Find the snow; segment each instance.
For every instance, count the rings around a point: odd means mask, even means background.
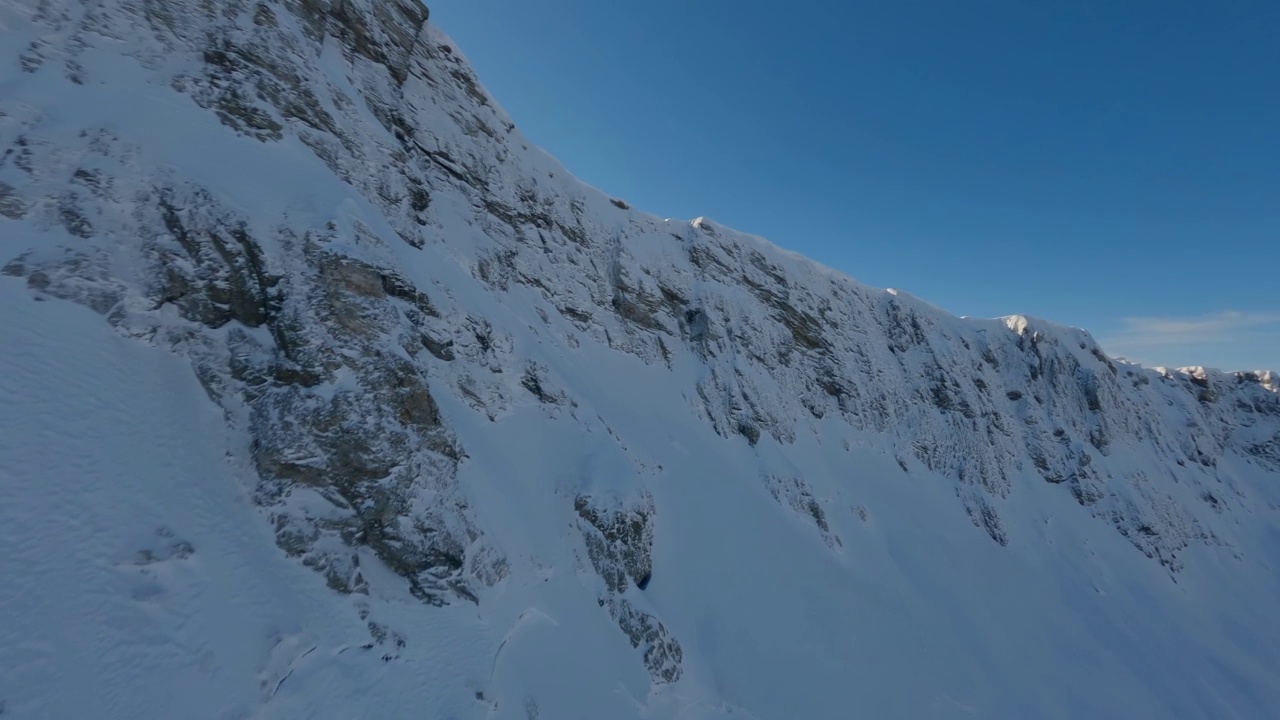
[[[119,336],[86,308],[62,302],[33,302],[17,279],[3,278],[0,332],[9,342],[0,379],[0,517],[6,540],[0,568],[9,581],[0,600],[9,621],[0,625],[0,696],[13,717],[398,717],[402,716],[521,717],[531,697],[544,717],[925,717],[1264,717],[1276,694],[1275,576],[1259,564],[1208,550],[1174,582],[1101,523],[1075,522],[1070,500],[1041,494],[1011,515],[1051,542],[1004,549],[972,530],[940,481],[911,477],[875,451],[834,449],[810,439],[793,449],[770,444],[759,456],[732,451],[701,422],[651,422],[680,401],[662,369],[642,369],[608,352],[574,364],[574,371],[597,382],[630,371],[630,393],[603,396],[594,411],[616,420],[615,430],[665,470],[648,484],[660,509],[653,581],[645,592],[628,591],[643,609],[655,608],[684,645],[689,675],[679,685],[650,695],[648,678],[593,600],[566,540],[563,495],[637,474],[607,437],[525,411],[495,426],[462,407],[449,408],[473,456],[465,478],[486,527],[496,530],[504,547],[523,549],[511,580],[480,607],[426,609],[401,596],[367,600],[377,617],[397,619],[408,643],[399,660],[387,662],[358,647],[363,631],[346,598],[327,591],[319,577],[280,555],[246,491],[241,438],[230,437],[220,414],[181,359]],[[822,544],[813,526],[788,517],[754,478],[763,468],[794,471],[830,502],[833,529],[845,542],[839,553]],[[865,523],[850,510],[854,500],[871,510]]]
[[[8,342],[0,384],[0,519],[5,539],[0,571],[10,579],[0,600],[6,620],[0,627],[0,692],[9,714],[19,717],[230,717],[224,712],[259,701],[255,678],[242,670],[264,660],[270,635],[296,636],[301,630],[297,603],[290,603],[294,569],[255,550],[270,540],[227,456],[226,426],[183,361],[118,336],[88,309],[61,302],[34,303],[19,283],[5,277],[0,327]]]
[[[1204,370],[1152,371],[1123,364],[1114,376],[1088,333],[1032,318],[958,320],[901,292],[873,290],[768,243],[700,218],[689,224],[618,209],[512,131],[506,139],[465,131],[469,121],[504,127],[506,115],[451,86],[410,77],[401,99],[423,146],[450,152],[453,173],[486,168],[488,195],[433,174],[421,250],[398,239],[405,220],[361,183],[401,181],[387,134],[360,98],[385,81],[366,61],[352,61],[331,37],[311,60],[321,101],[358,149],[341,161],[362,174],[341,177],[292,131],[273,143],[237,135],[168,81],[199,66],[195,55],[159,52],[151,35],[133,28],[122,1],[107,1],[119,37],[81,39],[88,83],[74,86],[50,60],[40,72],[0,74],[0,143],[25,135],[49,148],[28,176],[0,163],[0,177],[34,203],[22,219],[0,216],[0,266],[30,251],[34,262],[92,250],[109,258],[110,282],[123,284],[119,324],[17,276],[0,276],[0,596],[0,716],[22,718],[761,718],[1265,718],[1280,706],[1280,533],[1276,473],[1243,452],[1279,432],[1273,415],[1235,415],[1229,400],[1273,401],[1272,375],[1247,382]],[[424,362],[441,416],[466,453],[456,479],[471,520],[508,563],[508,575],[470,601],[427,607],[365,546],[334,549],[356,554],[370,592],[342,595],[276,545],[275,512],[327,512],[321,493],[297,488],[285,510],[259,505],[250,430],[234,404],[217,405],[192,370],[198,341],[221,342],[238,323],[211,330],[150,305],[131,207],[151,186],[185,182],[207,189],[212,206],[243,213],[272,263],[306,274],[272,232],[333,229],[327,251],[401,273],[442,308],[431,329],[454,340],[455,362]],[[623,505],[648,496],[655,507],[652,581],[621,596],[663,624],[683,649],[681,680],[658,684],[602,602],[607,587],[588,557],[573,500],[585,494]],[[836,377],[861,393],[845,402],[815,390],[821,363],[798,351],[765,294],[822,319]],[[703,350],[666,314],[641,331],[606,309],[616,296],[659,295],[675,290],[709,318]],[[76,238],[52,219],[74,169],[87,164],[110,179],[113,198],[85,201],[96,235]],[[590,241],[584,249],[532,223],[518,231],[477,210],[484,199],[519,208],[530,191],[561,224],[578,217]],[[1054,469],[1090,456],[1106,496],[1089,508],[1038,473],[1031,445],[1043,436]],[[938,375],[982,378],[990,393],[957,384],[949,393],[1013,427],[1002,435],[927,402]],[[16,58],[44,29],[26,0],[0,0],[0,57]],[[1164,566],[1132,540],[1149,524],[1183,567]],[[481,280],[475,267],[507,249],[515,253],[505,281]],[[994,507],[1009,544],[1000,545],[965,512]],[[560,404],[541,403],[519,385],[529,366]],[[349,368],[313,392],[324,399],[358,383]],[[113,132],[108,154],[88,151],[82,129]],[[1210,406],[1185,389],[1196,379],[1228,398]],[[763,429],[755,444],[731,428],[746,417]],[[1104,454],[1084,439],[1101,426],[1112,440]],[[490,323],[491,348],[475,339],[473,318]],[[1094,386],[1107,413],[1090,410],[1082,389]],[[1028,357],[1044,357],[1044,374],[1028,379]],[[269,348],[273,338],[262,326],[247,331]],[[1059,386],[1044,377],[1074,363]],[[45,35],[55,54],[76,46]],[[429,26],[420,42],[449,42]],[[274,4],[287,31],[298,21]],[[410,357],[389,337],[386,352]],[[674,347],[665,359],[653,338]]]

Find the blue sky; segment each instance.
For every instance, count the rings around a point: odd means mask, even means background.
[[[456,41],[524,133],[583,180],[660,216],[689,219],[703,215],[797,251],[872,285],[900,288],[960,315],[989,316],[1024,313],[1090,329],[1109,352],[1153,364],[1280,368],[1280,2],[1101,0],[877,2],[678,0],[620,3],[579,0],[439,0],[430,3],[433,21]]]

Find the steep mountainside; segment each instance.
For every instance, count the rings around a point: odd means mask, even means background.
[[[0,338],[0,518],[7,583],[0,600],[0,714],[28,717],[844,718],[849,717],[1265,717],[1280,704],[1280,487],[1280,381],[1271,373],[1148,369],[1113,361],[1086,332],[1030,318],[958,319],[900,292],[876,290],[708,220],[662,221],[581,184],[523,138],[416,0],[0,0]]]

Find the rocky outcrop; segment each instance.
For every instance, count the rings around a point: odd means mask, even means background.
[[[656,617],[637,608],[627,597],[630,587],[642,591],[648,586],[652,575],[653,516],[655,511],[652,498],[646,497],[635,503],[614,507],[590,496],[578,496],[573,503],[591,564],[605,582],[606,592],[598,601],[616,621],[634,648],[642,649],[644,662],[655,682],[674,683],[681,677],[683,652],[679,643]]]
[[[429,354],[425,324],[440,315],[428,297],[400,274],[334,250],[344,240],[379,245],[377,235],[357,226],[349,236],[331,226],[298,234],[284,226],[266,237],[249,220],[200,187],[152,175],[129,200],[129,213],[108,218],[99,205],[92,223],[115,235],[138,239],[128,248],[72,247],[23,254],[4,265],[3,274],[24,278],[36,297],[55,297],[87,305],[124,332],[187,354],[210,395],[254,437],[250,453],[259,480],[258,501],[271,512],[280,548],[324,574],[330,586],[342,592],[367,592],[358,553],[364,547],[406,579],[412,593],[427,603],[440,604],[459,597],[476,602],[476,589],[502,579],[506,561],[484,543],[456,486],[456,470],[464,452],[443,423],[420,358]],[[56,147],[31,139],[22,145],[32,168],[22,196],[48,224],[63,224],[69,202],[44,186],[34,168],[52,170],[67,159],[114,169],[118,176],[147,176],[147,169],[129,166],[130,150],[104,133],[77,147]],[[79,199],[73,207],[94,207]]]
[[[822,536],[827,545],[833,549],[844,546],[839,536],[833,533],[828,523],[823,503],[817,498],[804,480],[796,477],[784,477],[776,475],[766,475],[763,480],[775,500],[815,526]],[[865,514],[865,508],[861,512]]]

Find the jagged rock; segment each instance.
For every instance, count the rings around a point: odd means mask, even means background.
[[[807,483],[803,479],[796,477],[784,477],[776,475],[765,475],[764,480],[775,500],[815,525],[828,546],[833,548],[842,547],[843,543],[838,536],[831,531],[823,505],[813,494]],[[859,517],[865,520],[865,507]]]
[[[629,580],[637,584],[649,577],[652,571],[651,554],[653,539],[652,515],[654,511],[652,499],[647,497],[634,507],[610,508],[602,506],[590,496],[578,496],[574,502],[574,510],[585,524],[581,524],[592,564],[604,579],[610,592],[617,593],[625,592]]]
[[[599,599],[599,605],[606,608],[635,648],[643,648],[645,664],[655,682],[668,683],[677,682],[682,674],[681,662],[683,655],[680,644],[657,618],[634,607],[624,596],[632,584],[642,590],[647,587],[653,571],[651,556],[653,540],[653,499],[646,496],[636,503],[614,507],[590,496],[579,495],[573,503],[592,566],[605,581],[607,594]]]
[[[358,593],[366,586],[348,546],[367,545],[425,601],[438,605],[456,597],[475,600],[474,582],[499,581],[501,572],[464,572],[469,550],[483,548],[453,481],[462,452],[445,427],[423,369],[395,353],[387,340],[412,329],[424,318],[440,317],[428,298],[396,273],[327,249],[331,234],[259,236],[240,216],[207,190],[183,184],[162,184],[146,190],[114,231],[141,239],[132,251],[144,273],[135,284],[112,271],[122,260],[100,247],[26,254],[5,264],[4,275],[24,277],[35,292],[84,304],[135,336],[152,337],[190,355],[200,380],[231,417],[242,416],[254,439],[252,457],[261,481],[258,499],[273,512],[280,546],[326,576],[331,588]],[[310,502],[293,509],[296,498],[315,493],[330,507],[318,515]],[[82,151],[101,158],[121,148],[90,146]],[[165,308],[170,305],[185,323],[170,330]],[[31,151],[31,164],[51,160],[42,146]],[[414,509],[423,494],[439,498],[431,507]],[[349,390],[331,386],[340,370],[348,378]],[[202,330],[228,330],[220,337],[195,335]],[[497,568],[503,562],[496,556],[487,565]]]
[[[656,683],[674,683],[681,679],[683,654],[681,646],[668,632],[665,626],[651,615],[637,610],[624,598],[600,599],[601,605],[607,608],[627,637],[633,648],[643,648],[643,660]]]

